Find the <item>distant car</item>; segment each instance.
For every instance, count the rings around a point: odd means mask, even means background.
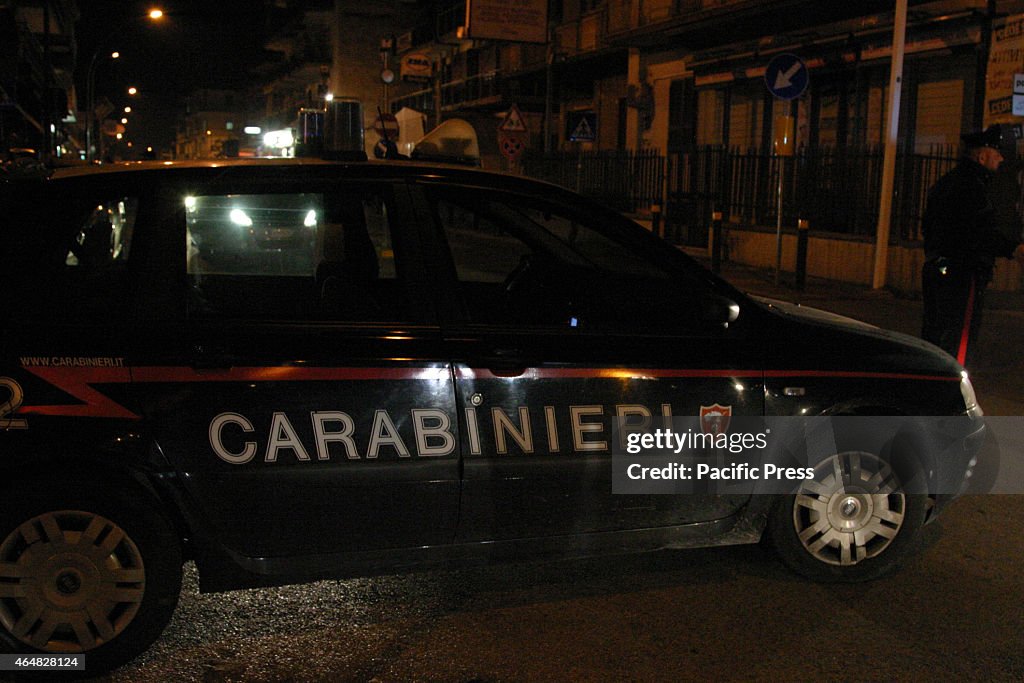
[[[562,557],[767,540],[789,566],[814,579],[854,582],[892,570],[969,474],[982,422],[967,374],[949,357],[923,342],[820,312],[748,297],[628,219],[564,189],[520,178],[448,166],[405,163],[244,160],[124,165],[62,171],[47,179],[3,184],[0,343],[0,636],[16,652],[85,653],[89,671],[118,666],[157,639],[177,604],[183,559],[195,559],[204,592],[460,563]],[[839,444],[810,463],[813,472],[780,495],[698,492],[668,495],[612,494],[614,422],[622,416],[698,416],[708,432],[723,435],[742,419],[797,415],[906,415],[963,417],[969,425],[941,458],[911,439],[897,445]],[[936,463],[941,464],[946,488],[932,487]]]

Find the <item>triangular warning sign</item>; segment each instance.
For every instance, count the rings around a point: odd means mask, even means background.
[[[512,104],[499,128],[500,131],[509,132],[528,132],[522,115],[516,104]]]
[[[580,120],[578,124],[570,136],[570,139],[574,141],[592,141],[596,138],[594,132],[588,121],[588,117],[584,116]]]

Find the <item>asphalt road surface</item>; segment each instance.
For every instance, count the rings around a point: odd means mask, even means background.
[[[105,680],[130,682],[165,681],[467,681],[776,680],[867,680],[920,679],[1024,680],[1024,572],[1024,496],[980,495],[961,498],[928,530],[921,552],[896,575],[867,584],[848,586],[817,585],[795,577],[758,546],[705,549],[555,563],[538,563],[311,584],[307,586],[198,595],[193,567],[189,567],[179,609],[166,633],[146,654]],[[998,310],[986,318],[985,361],[974,374],[981,401],[989,414],[1024,415],[1024,368],[1019,359],[1024,337],[1024,313]],[[806,302],[911,333],[920,325],[920,303],[859,290],[820,290],[800,297]],[[750,274],[738,274],[748,288],[772,291],[772,287]]]
[[[930,529],[925,550],[897,575],[862,586],[813,585],[795,577],[756,546],[668,552],[639,556],[320,583],[306,586],[198,596],[191,571],[176,618],[160,641],[141,658],[109,679],[117,681],[488,681],[756,679],[767,680],[1024,679],[1022,588],[1019,539],[1024,538],[1024,502],[1020,496],[979,496],[963,499]]]

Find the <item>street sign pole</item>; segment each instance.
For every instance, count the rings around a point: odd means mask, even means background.
[[[782,223],[783,195],[785,160],[782,156],[776,155],[779,166],[777,192],[776,248],[776,260],[774,276],[774,282],[777,286],[780,282],[780,276],[782,256]]]
[[[543,144],[542,146],[545,156],[551,151],[550,136],[552,111],[552,90],[553,74],[552,74],[554,55],[554,46],[551,26],[550,22],[547,31],[546,61],[545,74],[545,104],[543,128]]]
[[[765,69],[765,84],[773,96],[781,100],[789,101],[799,97],[805,92],[809,82],[809,76],[806,64],[795,55],[785,53],[774,56]],[[777,286],[780,281],[783,243],[782,239],[783,197],[785,169],[785,158],[793,154],[793,123],[791,117],[780,117],[774,121],[774,135],[773,150],[778,163],[778,172],[776,204],[776,259],[774,281]]]

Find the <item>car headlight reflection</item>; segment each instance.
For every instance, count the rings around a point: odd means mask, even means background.
[[[984,414],[982,409],[978,403],[975,391],[966,371],[962,371],[961,376],[960,389],[965,405],[965,411],[970,415],[976,417],[980,417]]]
[[[239,226],[246,227],[251,227],[253,223],[252,219],[247,215],[245,211],[236,208],[231,210],[229,217],[232,223]]]

